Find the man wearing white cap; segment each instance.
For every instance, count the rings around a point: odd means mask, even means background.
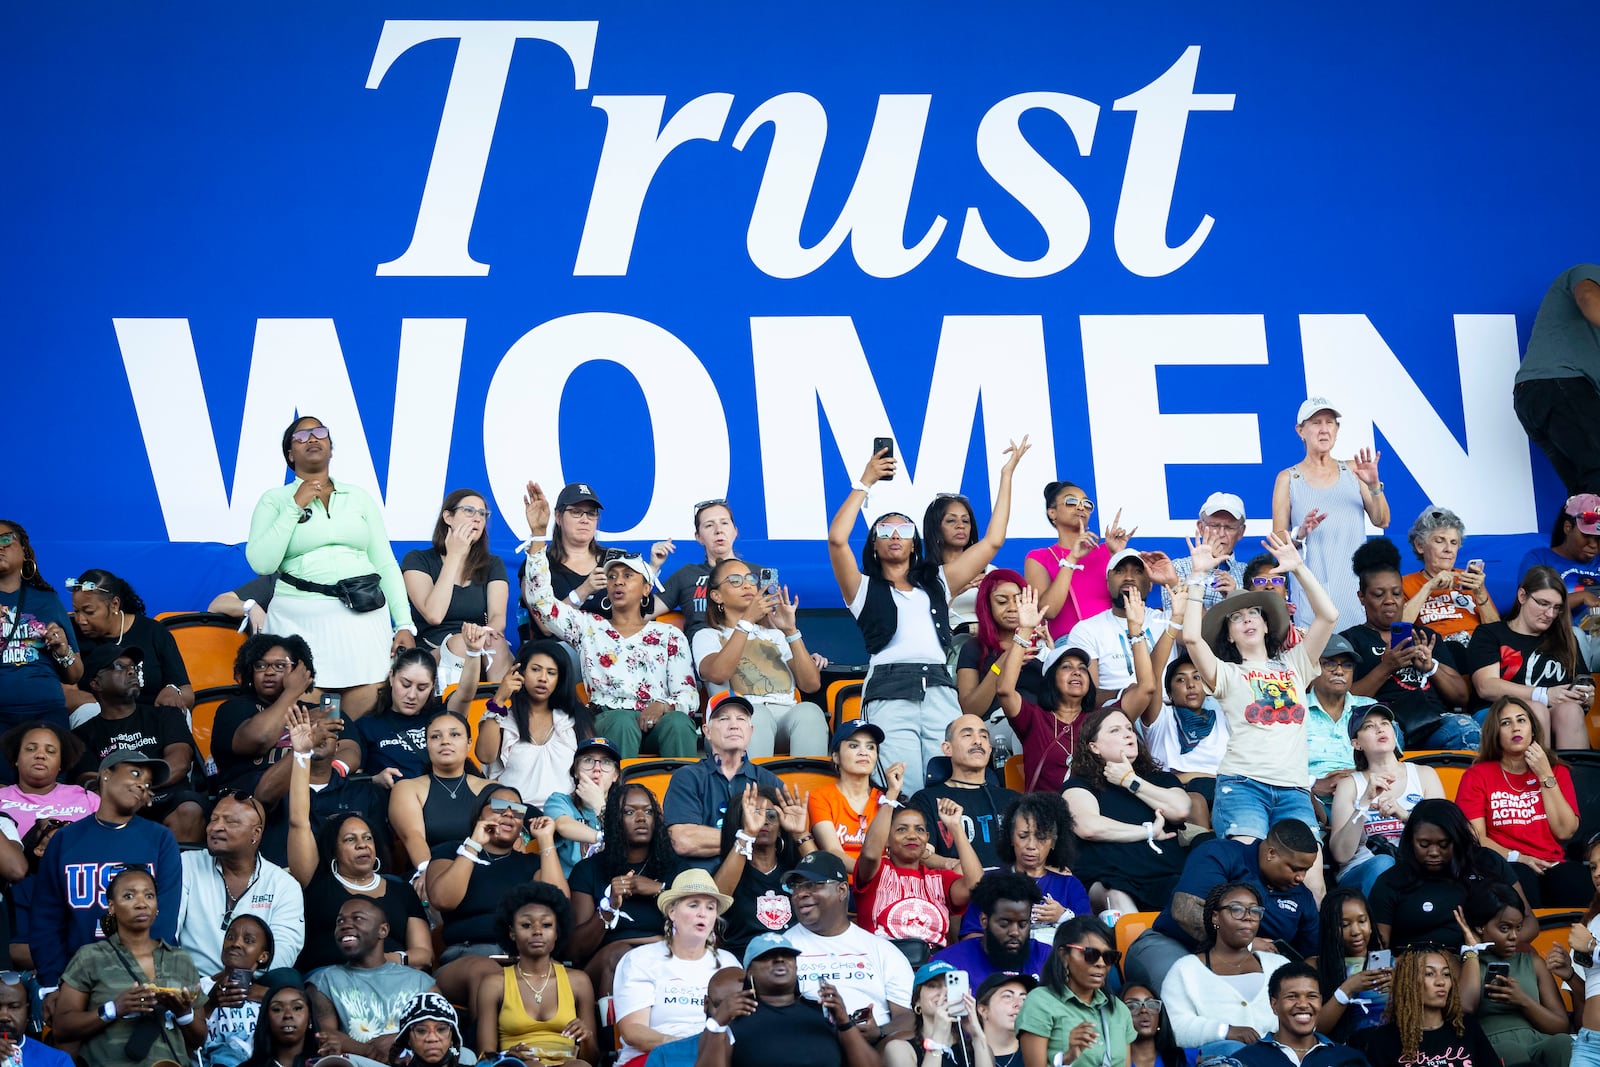
[[[1118,699],[1121,691],[1135,682],[1134,644],[1142,640],[1153,658],[1167,630],[1170,617],[1167,612],[1149,608],[1145,609],[1143,631],[1131,635],[1127,614],[1128,597],[1143,601],[1148,598],[1152,582],[1141,554],[1133,549],[1124,549],[1110,558],[1107,570],[1107,584],[1113,607],[1079,622],[1070,632],[1062,645],[1084,649],[1093,656],[1089,669],[1102,703]],[[1158,673],[1164,670],[1174,643],[1170,637],[1164,643],[1168,653],[1158,663],[1152,658],[1153,670]],[[1171,598],[1168,589],[1163,586],[1163,599]]]
[[[1243,588],[1244,563],[1234,555],[1234,550],[1245,530],[1246,512],[1241,498],[1233,493],[1214,492],[1204,501],[1198,518],[1195,535],[1197,539],[1215,538],[1214,547],[1220,559],[1212,580],[1204,589],[1203,605],[1207,610],[1229,594]],[[1190,560],[1185,557],[1173,561],[1178,584],[1186,583],[1190,573]],[[1173,608],[1169,585],[1162,584],[1162,610],[1169,614]]]

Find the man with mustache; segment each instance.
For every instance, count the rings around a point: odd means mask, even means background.
[[[932,830],[931,841],[934,850],[941,859],[930,862],[929,866],[957,868],[955,844],[940,822],[937,809],[938,800],[947,798],[961,806],[964,816],[963,823],[968,839],[985,870],[993,870],[1004,865],[998,853],[1001,814],[1020,794],[990,782],[987,776],[993,751],[987,726],[984,720],[974,715],[961,715],[946,728],[942,752],[949,758],[951,770],[948,778],[923,788],[910,798],[909,805],[922,812],[927,826]]]

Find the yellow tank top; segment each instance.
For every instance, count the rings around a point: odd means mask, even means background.
[[[525,1009],[523,995],[527,990],[526,981],[519,976],[516,965],[503,968],[504,994],[498,1022],[501,1051],[519,1044],[525,1044],[544,1050],[560,1050],[570,1057],[575,1054],[575,1043],[561,1033],[576,1017],[576,1007],[566,968],[555,963],[552,987],[543,994],[548,998],[553,992],[557,1002],[556,1014],[549,1020],[537,1020]]]

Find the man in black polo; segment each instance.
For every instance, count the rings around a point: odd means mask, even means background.
[[[710,707],[703,728],[708,754],[696,763],[675,770],[663,802],[663,812],[674,852],[682,859],[696,861],[691,864],[714,872],[721,860],[721,828],[723,818],[743,790],[753,785],[767,785],[781,791],[783,787],[777,776],[756,766],[748,757],[753,709],[748,699],[728,693]]]

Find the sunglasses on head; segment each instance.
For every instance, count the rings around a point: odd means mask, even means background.
[[[1286,578],[1282,575],[1272,575],[1268,576],[1257,576],[1251,580],[1252,587],[1257,589],[1278,588],[1282,588],[1286,583]]]
[[[1078,944],[1068,944],[1067,948],[1078,952],[1083,960],[1090,965],[1094,965],[1103,961],[1110,966],[1115,966],[1120,962],[1122,955],[1121,951],[1103,949],[1093,946]]]
[[[325,440],[330,436],[330,431],[324,425],[311,428],[298,430],[291,434],[291,441],[303,444],[308,442],[312,439]]]
[[[880,539],[890,539],[896,537],[903,539],[912,539],[916,532],[915,524],[908,522],[882,522],[875,527],[875,534]]]
[[[728,501],[723,498],[714,498],[697,502],[694,506],[694,512],[697,518],[702,511],[713,506],[728,506]]]
[[[498,814],[509,810],[520,819],[527,815],[529,806],[525,803],[502,798],[494,798],[490,800],[490,808]]]
[[[68,590],[90,592],[101,590],[111,592],[104,585],[93,580],[81,581],[76,578],[67,578],[64,583]]]

